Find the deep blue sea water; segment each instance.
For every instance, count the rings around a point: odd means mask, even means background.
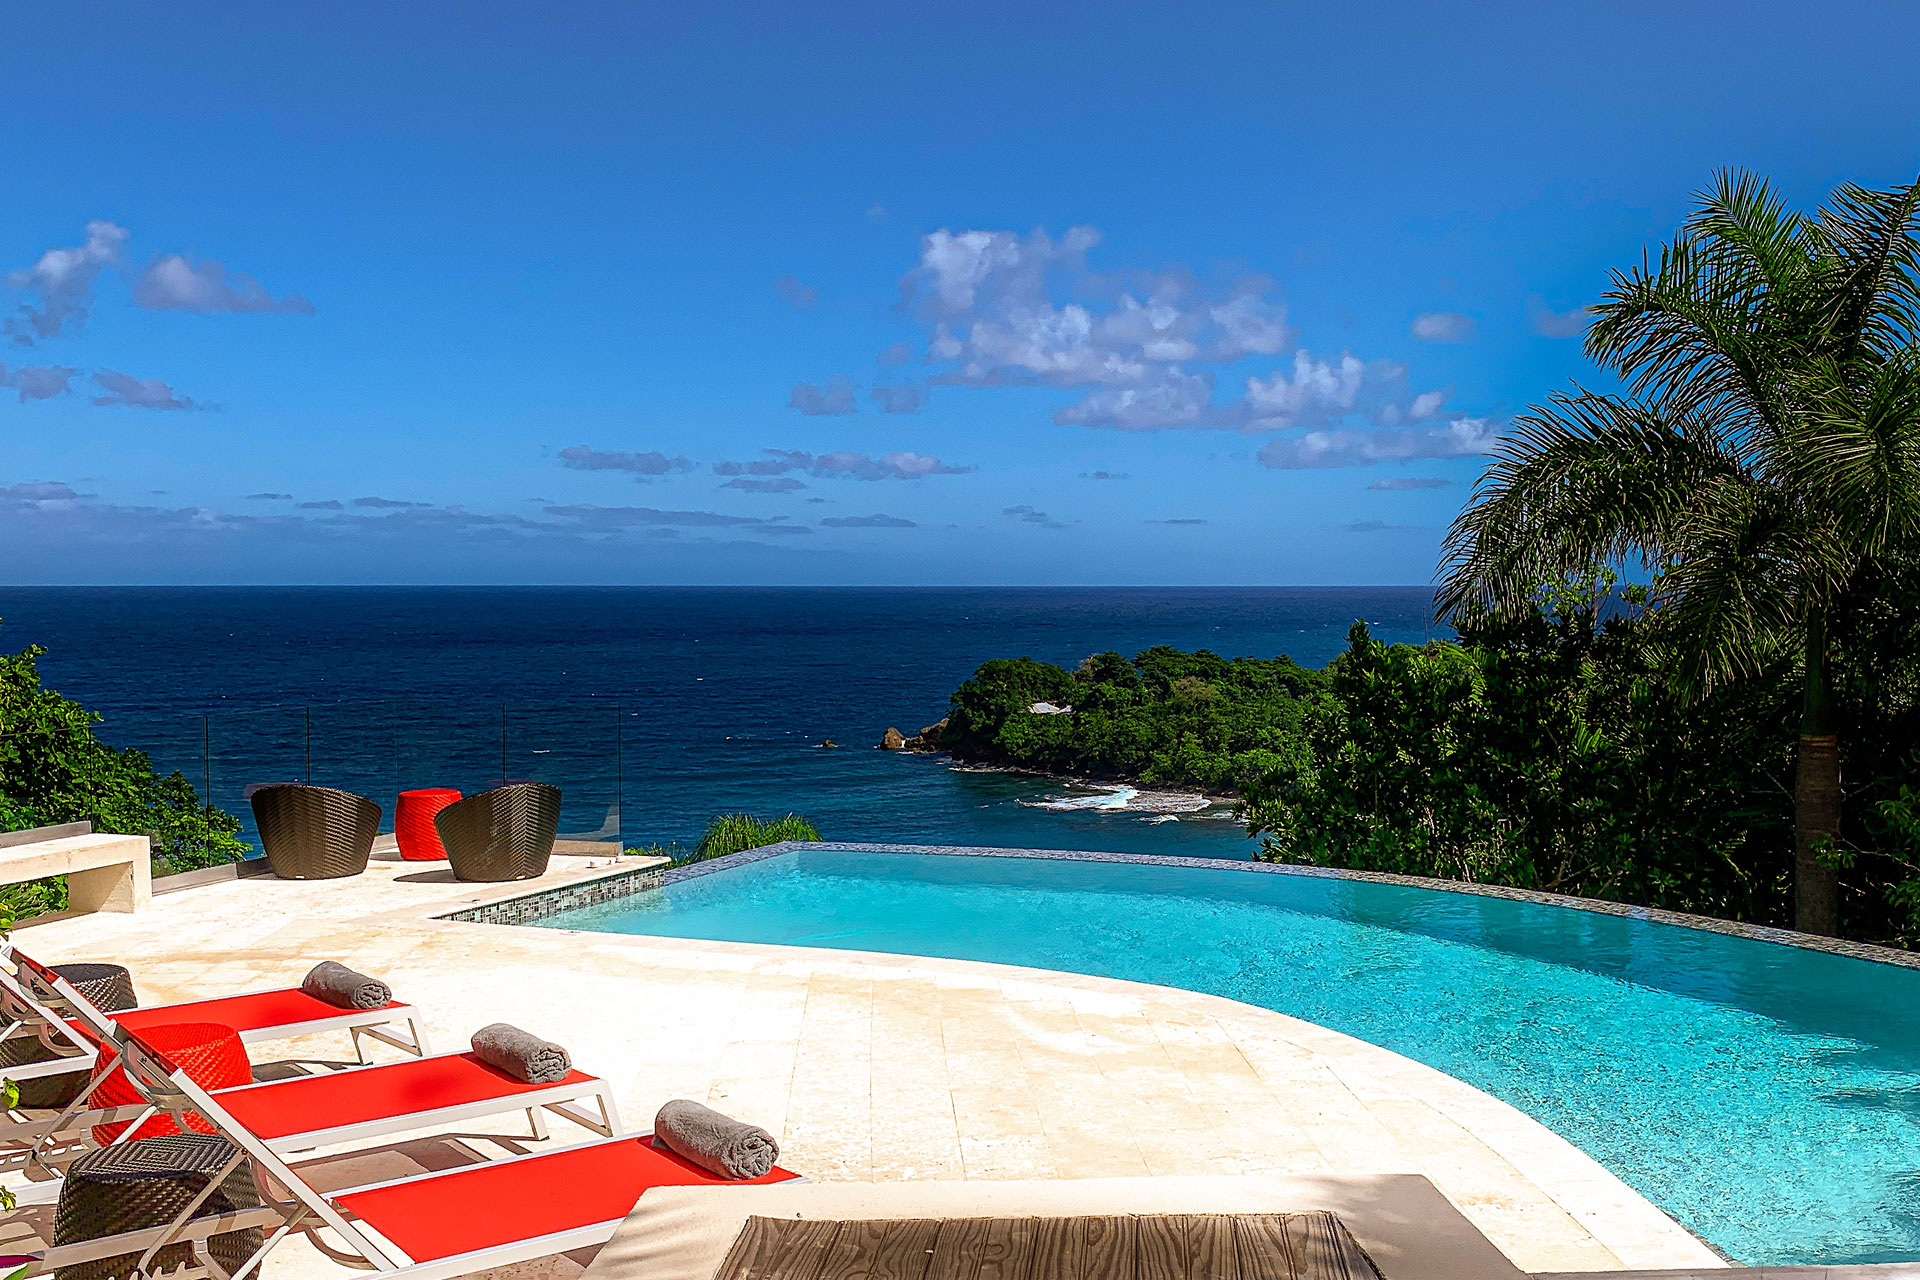
[[[1431,591],[1419,588],[1122,589],[566,588],[0,588],[0,650],[43,644],[46,683],[105,714],[102,735],[117,745],[139,746],[241,815],[250,784],[300,778],[362,791],[389,809],[399,788],[448,785],[472,792],[506,777],[554,780],[567,796],[563,833],[607,832],[613,816],[626,842],[693,841],[714,812],[805,813],[831,838],[1247,857],[1242,827],[1222,810],[1165,821],[1139,809],[1042,809],[1037,803],[1099,800],[1099,794],[1021,776],[953,770],[941,759],[873,750],[888,725],[910,734],[943,715],[948,694],[985,659],[1021,655],[1069,664],[1102,649],[1131,654],[1157,643],[1322,664],[1344,648],[1350,623],[1365,617],[1383,639],[1420,641],[1429,635]]]

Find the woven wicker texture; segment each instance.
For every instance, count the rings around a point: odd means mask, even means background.
[[[129,969],[119,964],[91,962],[73,962],[48,966],[74,987],[96,1007],[106,1012],[119,1012],[137,1007],[138,999]]]
[[[287,879],[317,879],[350,876],[365,871],[383,812],[377,803],[347,791],[296,784],[278,784],[257,789],[250,800],[264,851],[274,874]]]
[[[395,830],[398,849],[404,861],[432,861],[445,860],[447,856],[434,824],[435,814],[463,798],[462,793],[454,789],[421,789],[400,792],[395,810]]]
[[[56,1247],[167,1224],[185,1209],[236,1152],[232,1144],[220,1137],[200,1134],[178,1134],[144,1139],[87,1152],[70,1164],[59,1194],[54,1233]],[[249,1164],[243,1161],[208,1197],[199,1213],[218,1214],[262,1204]],[[56,1280],[123,1280],[133,1274],[141,1254],[135,1252],[61,1268],[55,1272]],[[264,1236],[259,1227],[212,1236],[207,1251],[230,1273],[260,1246]],[[185,1242],[158,1250],[148,1272],[157,1275],[190,1263],[193,1247]]]
[[[100,1010],[112,1013],[137,1007],[137,999],[129,971],[124,966],[104,963],[69,963],[49,966],[72,984]],[[75,1072],[18,1082],[19,1106],[30,1108],[62,1108],[79,1096],[87,1078],[84,1072]],[[36,1039],[22,1038],[0,1043],[0,1068],[50,1060],[60,1055]]]
[[[210,1091],[252,1083],[251,1067],[242,1043],[233,1028],[213,1023],[173,1023],[144,1028],[138,1034],[141,1041],[164,1061]],[[103,1054],[94,1071],[101,1079],[90,1102],[101,1108],[138,1104],[143,1098],[117,1060]],[[182,1131],[170,1115],[163,1114],[143,1122],[134,1135],[135,1139],[177,1134]],[[94,1126],[94,1140],[104,1147],[128,1127],[129,1121]],[[211,1126],[198,1115],[187,1115],[188,1128],[205,1134],[213,1131]]]
[[[560,789],[544,783],[517,783],[473,795],[442,810],[435,816],[435,824],[455,877],[470,881],[505,881],[532,878],[545,873],[557,834],[561,799]]]

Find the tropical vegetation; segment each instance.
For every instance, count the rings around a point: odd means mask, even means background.
[[[988,661],[954,693],[940,745],[961,759],[1093,778],[1134,779],[1156,785],[1232,793],[1280,765],[1298,746],[1308,706],[1325,695],[1326,676],[1287,659],[1223,658],[1209,651],[1187,652],[1159,645],[1129,659],[1112,652],[1093,655],[1072,670],[1026,658]],[[1058,713],[1033,712],[1039,704],[1062,709]]]
[[[1920,942],[1920,284],[1920,183],[1876,192],[1848,185],[1812,214],[1796,212],[1757,177],[1727,173],[1699,196],[1696,211],[1656,259],[1618,274],[1591,316],[1586,353],[1622,381],[1620,393],[1573,388],[1520,415],[1447,538],[1439,598],[1458,636],[1421,646],[1383,644],[1357,623],[1347,650],[1322,673],[1273,662],[1154,650],[1129,662],[1103,654],[1073,672],[1023,659],[988,663],[954,695],[946,745],[964,758],[1063,772],[1232,789],[1268,858],[1554,890],[1907,945]],[[1226,672],[1264,673],[1268,687],[1220,680]],[[1035,701],[1072,704],[1072,714],[1032,715]]]
[[[37,663],[46,650],[32,645],[18,653],[0,653],[0,831],[87,820],[99,831],[147,835],[152,839],[156,870],[175,871],[219,864],[243,856],[250,847],[238,838],[239,823],[233,816],[204,802],[181,773],[160,774],[140,750],[112,748],[99,740],[94,729],[102,717],[42,684]],[[23,917],[65,907],[65,883],[56,879],[0,889],[0,899]]]
[[[1666,675],[1692,704],[1743,681],[1799,691],[1793,804],[1795,921],[1805,931],[1837,932],[1849,846],[1843,820],[1843,761],[1857,745],[1840,730],[1888,699],[1912,701],[1915,672],[1911,649],[1920,602],[1920,348],[1920,182],[1878,192],[1845,185],[1817,212],[1797,213],[1757,177],[1728,173],[1700,196],[1695,213],[1655,262],[1616,275],[1586,333],[1588,356],[1623,379],[1627,394],[1562,393],[1520,418],[1450,533],[1441,602],[1455,612],[1527,613],[1542,583],[1625,563],[1650,576],[1650,599],[1668,639]]]
[[[823,838],[812,820],[792,813],[768,820],[744,813],[726,813],[713,816],[700,840],[691,851],[678,844],[658,844],[625,849],[627,856],[666,856],[674,866],[691,864],[730,854],[783,842],[816,842]]]

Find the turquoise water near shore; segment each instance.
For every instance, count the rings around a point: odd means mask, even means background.
[[[546,777],[568,794],[562,829],[577,835],[606,830],[611,810],[627,842],[692,841],[713,812],[806,813],[832,838],[1248,857],[1251,845],[1224,809],[1202,812],[1014,775],[957,771],[938,759],[872,750],[889,724],[910,733],[942,716],[949,693],[985,659],[1021,655],[1068,664],[1108,648],[1129,654],[1156,644],[1323,664],[1344,648],[1350,623],[1366,617],[1384,639],[1420,641],[1430,633],[1430,590],[1416,587],[1220,589],[404,588],[0,588],[0,650],[42,643],[47,684],[103,712],[108,741],[143,748],[242,815],[248,785],[298,777],[364,791],[388,808],[400,788],[447,784],[471,791],[506,777]]]

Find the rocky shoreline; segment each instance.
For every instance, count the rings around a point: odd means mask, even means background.
[[[1205,799],[1210,805],[1239,805],[1241,798],[1238,792],[1227,790],[1213,790],[1195,787],[1169,787],[1130,777],[1062,774],[1015,764],[968,761],[956,758],[953,767],[967,771],[1012,774],[1042,779],[1065,786],[1095,789],[1110,787],[1134,787],[1149,795],[1189,795]],[[943,740],[948,721],[945,717],[910,737],[890,725],[875,746],[882,750],[937,754],[944,751]]]

